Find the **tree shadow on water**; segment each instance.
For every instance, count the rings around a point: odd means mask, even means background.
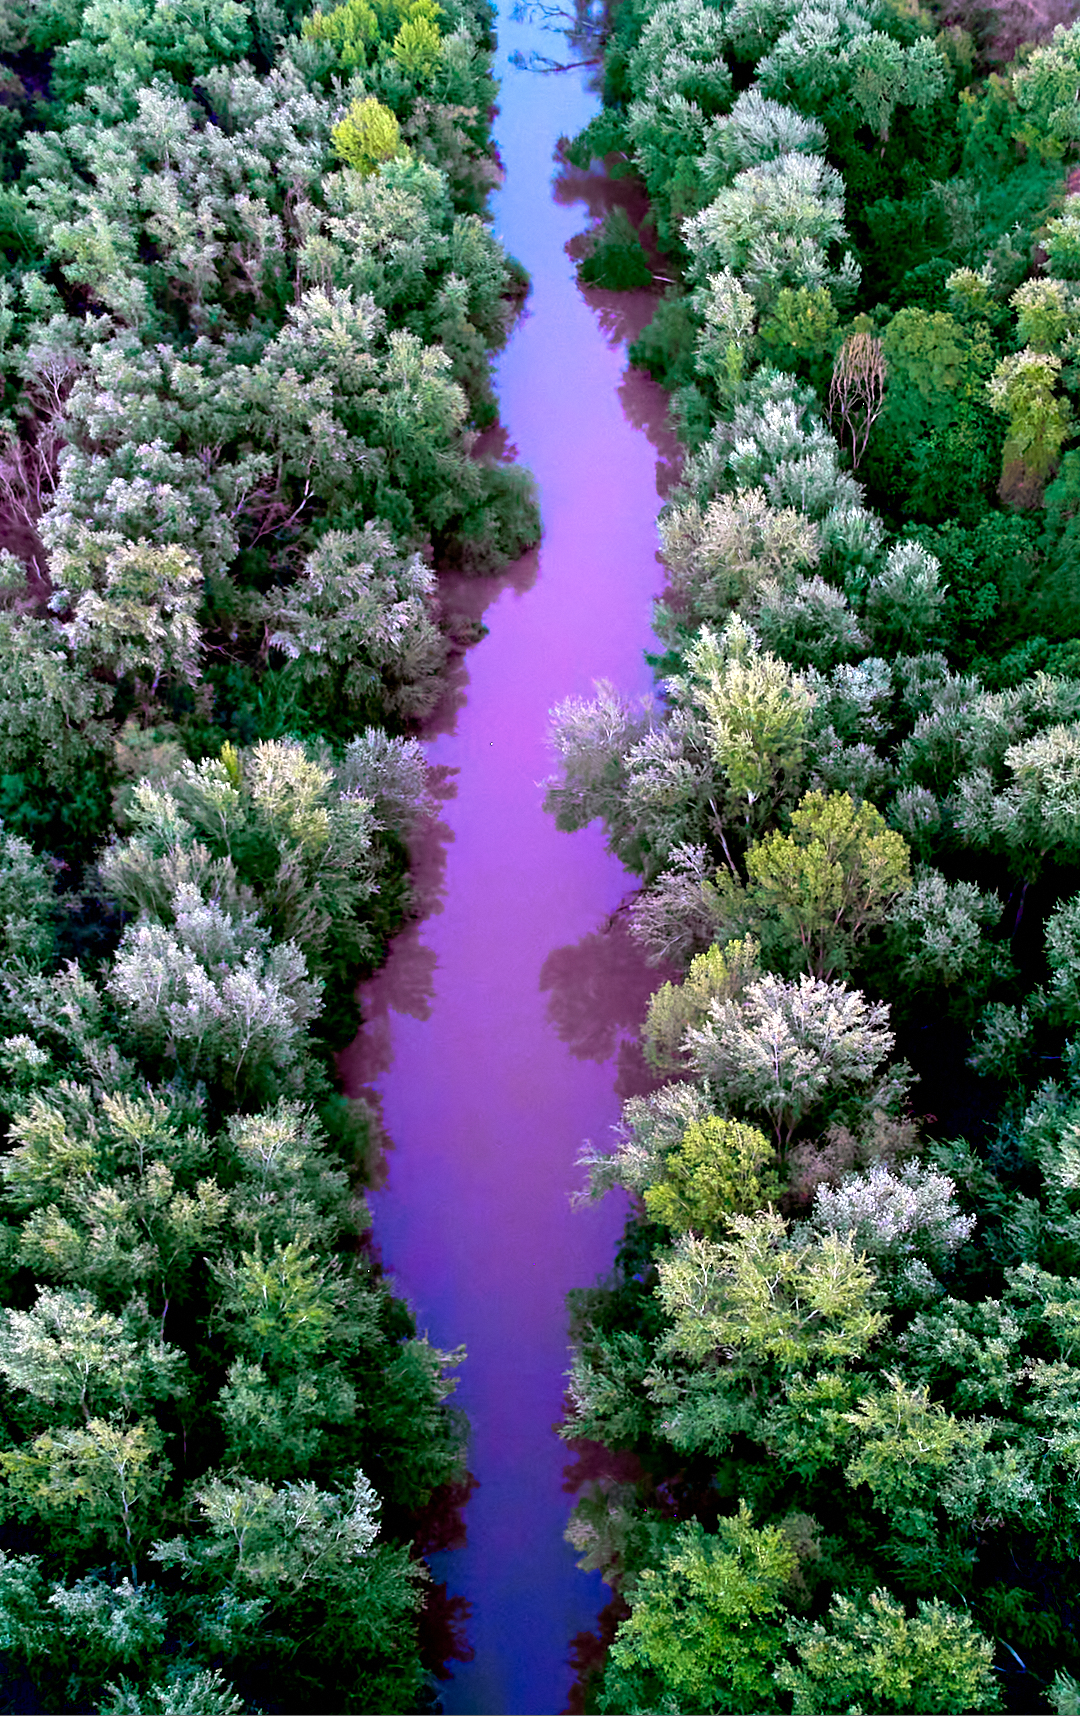
[[[615,1637],[619,1624],[630,1616],[630,1607],[622,1596],[616,1593],[598,1614],[595,1630],[580,1632],[571,1639],[568,1654],[568,1664],[575,1676],[564,1709],[564,1716],[583,1716],[601,1683],[608,1650]]]
[[[466,704],[470,677],[467,651],[485,637],[487,630],[484,621],[485,612],[509,589],[521,596],[534,586],[539,574],[540,550],[535,546],[498,574],[489,577],[445,572],[439,578],[438,592],[443,628],[450,639],[452,653],[444,674],[444,689],[434,712],[423,724],[421,737],[427,740],[454,733],[460,713]]]
[[[568,207],[578,203],[583,205],[590,219],[598,221],[616,207],[623,208],[637,229],[649,216],[649,205],[643,182],[633,174],[614,178],[596,164],[584,169],[573,166],[558,149],[555,154],[558,165],[553,181],[553,199],[558,206]]]
[[[609,347],[628,345],[636,340],[655,314],[657,303],[655,294],[646,290],[629,290],[619,291],[601,287],[580,285],[578,291],[593,312]],[[632,370],[628,370],[627,375],[637,374]]]
[[[568,1664],[574,1676],[563,1716],[581,1716],[593,1702],[601,1680],[608,1649],[621,1622],[629,1616],[631,1609],[617,1590],[598,1615],[595,1628],[574,1634],[569,1643]],[[593,1491],[618,1491],[624,1487],[648,1485],[648,1473],[633,1450],[614,1450],[601,1443],[583,1438],[575,1438],[566,1444],[574,1459],[564,1467],[562,1489],[573,1496],[586,1487]]]
[[[591,227],[568,242],[567,251],[578,262],[589,248],[596,226],[612,209],[621,208],[628,214],[656,270],[663,261],[655,251],[643,186],[633,176],[615,180],[599,169],[580,170],[562,159],[554,181],[554,200],[562,205],[583,204]],[[665,499],[679,479],[683,451],[669,419],[669,394],[643,370],[628,365],[618,389],[626,420],[641,431],[658,453],[656,483],[659,496]],[[659,303],[658,288],[617,291],[579,284],[579,292],[594,314],[609,347],[630,347],[651,321]]]
[[[662,500],[667,498],[680,479],[684,452],[669,419],[669,394],[644,370],[631,366],[624,372],[618,391],[626,420],[643,432],[658,454],[656,466],[656,486],[658,495]]]
[[[616,1092],[623,1097],[648,1092],[659,1082],[644,1061],[639,1038],[649,999],[667,975],[648,965],[641,950],[628,934],[625,912],[618,911],[598,930],[585,935],[577,944],[556,949],[546,959],[540,972],[540,990],[549,992],[547,1015],[561,1041],[575,1058],[603,1063],[615,1058],[617,1065]]]
[[[451,1677],[454,1664],[474,1661],[475,1649],[468,1639],[468,1625],[475,1605],[462,1595],[449,1595],[447,1582],[433,1579],[425,1583],[423,1605],[418,1618],[418,1641],[422,1663],[436,1679],[445,1681]],[[424,1556],[462,1549],[467,1541],[465,1510],[480,1481],[468,1471],[461,1481],[442,1485],[435,1493],[428,1505],[412,1522],[412,1542],[414,1550]]]
[[[409,838],[412,917],[394,936],[385,964],[360,986],[361,1031],[337,1056],[337,1069],[344,1089],[352,1095],[370,1094],[369,1088],[391,1067],[393,1056],[391,1013],[426,1021],[430,1014],[435,995],[436,954],[423,940],[424,921],[444,910],[447,849],[454,837],[453,829],[439,815],[439,808],[457,795],[457,769],[445,765],[429,766],[427,782],[430,810]]]

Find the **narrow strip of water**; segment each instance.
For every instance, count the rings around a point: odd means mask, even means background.
[[[496,204],[496,230],[532,276],[532,296],[497,372],[504,432],[540,482],[543,544],[501,578],[447,587],[446,603],[488,625],[424,736],[442,796],[441,818],[415,855],[426,917],[396,940],[388,964],[363,993],[365,1028],[341,1062],[348,1089],[375,1091],[391,1143],[386,1187],[374,1197],[376,1239],[398,1285],[435,1343],[469,1347],[458,1399],[471,1418],[470,1466],[480,1484],[466,1511],[468,1542],[438,1569],[469,1602],[473,1661],[461,1665],[443,1692],[447,1712],[549,1712],[563,1709],[570,1688],[569,1641],[592,1625],[605,1597],[598,1578],[581,1574],[563,1537],[570,1501],[562,1482],[568,1452],[555,1436],[567,1362],[565,1293],[608,1268],[623,1214],[615,1199],[585,1212],[570,1209],[582,1140],[602,1140],[618,1116],[620,1096],[642,1079],[633,1040],[655,979],[612,916],[631,883],[593,828],[568,837],[542,812],[540,782],[552,763],[544,740],[551,705],[607,676],[629,693],[649,688],[642,652],[658,578],[654,516],[673,452],[659,389],[627,367],[626,344],[653,310],[647,296],[582,293],[565,246],[611,194],[599,177],[564,170],[553,180],[557,137],[577,131],[598,106],[581,71],[543,77],[510,66],[513,49],[559,53],[559,39],[500,18],[498,143],[507,178]]]

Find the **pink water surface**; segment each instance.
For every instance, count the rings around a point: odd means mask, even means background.
[[[500,26],[502,109],[495,129],[508,178],[496,206],[496,230],[533,276],[528,309],[498,369],[504,432],[540,482],[543,545],[502,578],[446,587],[447,606],[483,617],[490,634],[470,651],[426,738],[441,798],[441,817],[415,854],[426,917],[397,939],[388,964],[363,993],[364,1030],[341,1061],[348,1088],[376,1092],[391,1143],[385,1188],[375,1195],[375,1234],[385,1261],[435,1343],[468,1346],[458,1399],[471,1418],[470,1466],[480,1483],[466,1513],[468,1541],[436,1569],[471,1606],[468,1634],[475,1653],[444,1688],[444,1709],[455,1712],[549,1712],[563,1709],[570,1686],[569,1641],[593,1623],[606,1595],[597,1577],[580,1574],[563,1536],[571,1500],[563,1488],[568,1452],[555,1436],[567,1369],[565,1292],[607,1270],[625,1212],[614,1198],[585,1212],[570,1209],[582,1141],[606,1139],[624,1094],[644,1083],[634,1038],[655,981],[613,914],[634,882],[605,851],[599,828],[562,835],[542,812],[540,782],[552,765],[545,737],[551,705],[607,676],[631,693],[646,689],[650,602],[660,585],[654,515],[674,457],[659,389],[628,367],[624,347],[654,307],[645,295],[582,294],[564,246],[603,205],[601,176],[563,172],[553,188],[555,139],[579,129],[597,105],[580,74],[546,79],[505,66],[511,48],[552,42],[504,19]]]

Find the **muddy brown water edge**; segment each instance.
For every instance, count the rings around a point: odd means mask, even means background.
[[[489,634],[468,651],[423,737],[440,801],[439,817],[419,841],[414,863],[424,917],[396,939],[386,965],[362,993],[363,1030],[340,1062],[347,1090],[374,1094],[389,1138],[385,1184],[373,1197],[375,1238],[387,1267],[435,1344],[469,1348],[457,1400],[471,1419],[469,1464],[479,1483],[465,1511],[466,1547],[434,1559],[436,1577],[467,1604],[471,1661],[460,1663],[441,1693],[447,1712],[549,1712],[564,1709],[572,1681],[571,1641],[593,1626],[608,1594],[596,1575],[582,1575],[565,1540],[569,1451],[556,1436],[568,1363],[565,1294],[608,1270],[626,1209],[614,1198],[586,1211],[570,1208],[582,1141],[607,1139],[624,1095],[647,1086],[636,1035],[657,974],[646,967],[616,912],[634,881],[606,851],[599,828],[561,835],[541,809],[549,708],[606,676],[627,693],[646,691],[650,605],[661,584],[654,516],[674,470],[675,443],[665,428],[665,395],[627,362],[626,346],[653,312],[650,296],[580,291],[566,247],[612,195],[601,176],[556,168],[556,139],[579,129],[599,105],[582,72],[544,78],[508,66],[513,49],[551,51],[552,40],[505,16],[499,22],[501,108],[494,127],[507,178],[495,206],[495,229],[532,276],[531,298],[497,370],[502,433],[538,480],[544,525],[542,545],[498,578],[445,584],[446,608],[484,621]]]

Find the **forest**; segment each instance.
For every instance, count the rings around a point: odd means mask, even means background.
[[[8,0],[0,12],[0,940],[0,1703],[4,1708],[232,1716],[244,1710],[427,1710],[447,1647],[425,1553],[441,1546],[465,1483],[465,1424],[451,1400],[462,1352],[433,1347],[383,1276],[364,1193],[380,1143],[373,1110],[339,1092],[332,1056],[357,1030],[356,988],[412,907],[406,841],[431,806],[417,727],[471,631],[439,605],[435,567],[490,572],[539,535],[528,474],[472,450],[496,414],[489,367],[521,304],[526,278],[492,236],[486,200],[500,173],[490,142],[492,17],[483,0]]]
[[[575,40],[602,57],[603,110],[565,151],[641,181],[651,211],[641,228],[617,210],[593,234],[582,272],[611,289],[667,281],[652,320],[630,353],[669,389],[686,460],[659,522],[667,588],[654,607],[656,695],[636,702],[608,683],[555,709],[548,807],[565,830],[601,819],[611,848],[640,879],[631,931],[660,969],[643,1036],[658,1088],[626,1101],[614,1148],[586,1152],[587,1199],[624,1187],[634,1210],[608,1277],[570,1296],[574,1351],[565,1437],[612,1455],[575,1506],[569,1540],[614,1589],[586,1708],[607,1712],[1080,1710],[1076,1561],[1080,1540],[1080,536],[1080,172],[1080,25],[1000,54],[993,16],[900,0],[622,0],[602,28],[584,15]]]
[[[548,810],[565,831],[601,822],[611,851],[639,881],[628,919],[657,976],[643,1034],[654,1090],[626,1099],[614,1148],[589,1147],[582,1200],[627,1193],[632,1213],[607,1276],[571,1294],[567,1444],[597,1452],[567,1529],[576,1554],[613,1589],[583,1703],[596,1712],[1080,1711],[1075,1568],[1080,1539],[1080,25],[1027,42],[992,12],[915,0],[616,0],[578,8],[573,51],[598,62],[604,103],[562,160],[630,180],[648,200],[644,222],[617,206],[584,242],[582,282],[656,294],[630,358],[667,390],[684,462],[658,521],[666,586],[653,611],[653,694],[634,700],[610,682],[555,709]],[[479,440],[498,418],[491,371],[529,288],[491,229],[494,13],[480,0],[11,0],[0,18],[0,1696],[4,1709],[241,1716],[242,1711],[432,1711],[452,1640],[429,1566],[468,1487],[465,1420],[452,1401],[462,1349],[434,1346],[383,1271],[367,1201],[382,1141],[375,1109],[341,1092],[333,1057],[357,1032],[356,990],[416,908],[408,845],[434,809],[420,731],[480,623],[442,602],[438,573],[492,574],[540,535],[529,473]]]

